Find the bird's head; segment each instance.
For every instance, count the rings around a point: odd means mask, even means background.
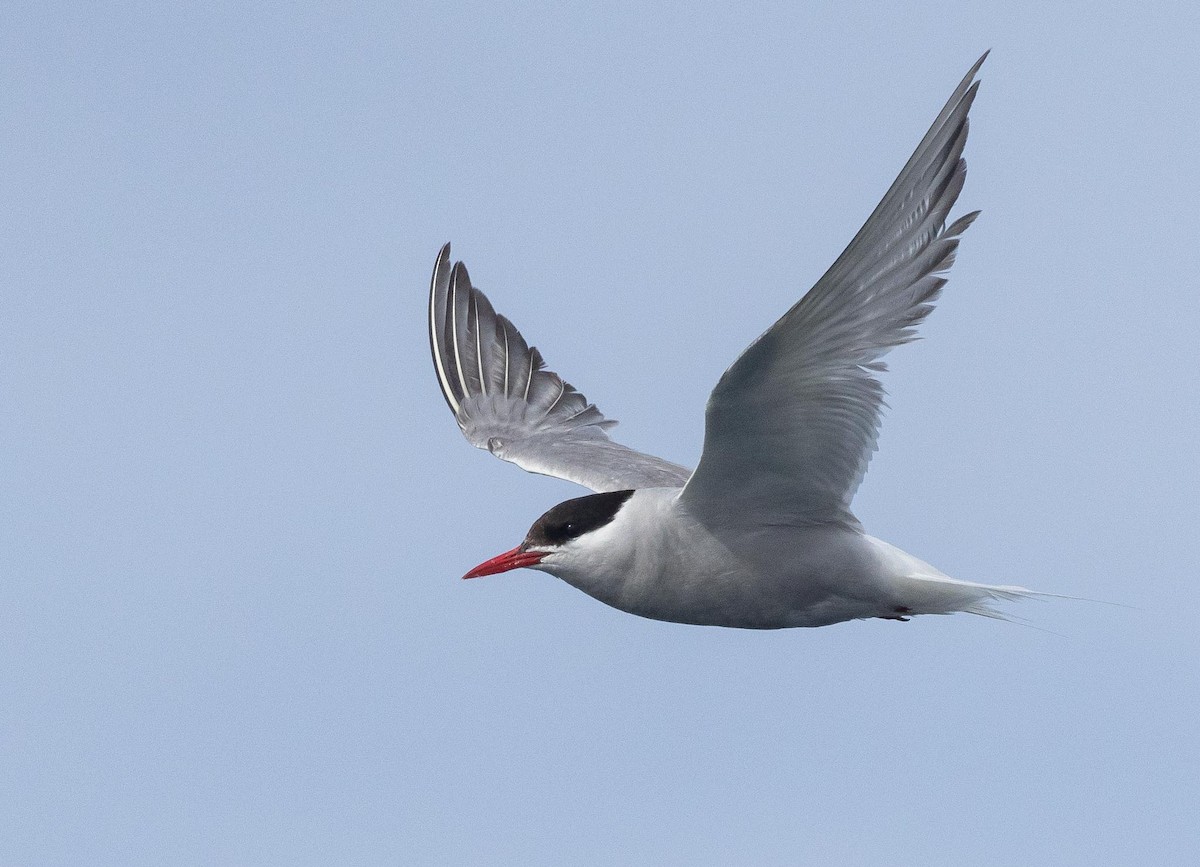
[[[515,548],[483,562],[464,575],[464,580],[525,567],[537,568],[556,574],[595,557],[597,547],[604,545],[596,533],[608,526],[634,492],[630,489],[591,495],[568,500],[558,504],[535,521],[522,543]]]

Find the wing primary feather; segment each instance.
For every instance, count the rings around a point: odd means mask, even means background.
[[[535,372],[539,366],[539,356],[535,347],[531,347],[527,380],[522,397],[522,401],[528,401],[529,392],[533,381],[533,377]]]
[[[567,385],[561,377],[557,377],[559,389],[557,395],[549,406],[544,412],[548,417],[562,398],[566,391]]]
[[[957,220],[948,227],[945,232],[945,236],[956,236],[960,235],[973,224],[977,217],[981,214],[981,210],[975,210],[965,215]]]
[[[470,292],[470,308],[472,315],[476,352],[476,365],[480,382],[481,394],[487,397],[487,380],[484,372],[483,357],[483,347],[481,338],[482,332],[480,324],[479,310],[480,306],[476,292]]]
[[[444,337],[444,322],[439,323],[439,312],[444,320],[444,291],[439,291],[440,284],[445,282],[447,270],[449,266],[450,243],[446,243],[440,250],[431,279],[429,306],[429,336],[432,356],[440,387],[444,398],[452,411],[457,415],[460,405],[453,391],[450,379],[445,366],[444,348],[438,338],[439,331]]]
[[[510,353],[508,335],[507,330],[499,320],[497,320],[496,327],[503,339],[504,372],[503,387],[503,392],[505,396],[510,396],[509,385]]]
[[[460,333],[458,325],[458,281],[463,269],[461,263],[456,263],[451,274],[449,303],[451,322],[451,332],[453,339],[455,366],[458,377],[464,396],[470,394],[462,369],[460,346]]]

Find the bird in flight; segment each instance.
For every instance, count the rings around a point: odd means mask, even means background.
[[[429,304],[429,337],[438,383],[467,441],[528,471],[566,479],[596,492],[560,503],[536,520],[519,546],[479,564],[463,577],[473,578],[525,567],[541,570],[622,611],[662,621],[759,629],[826,625],[854,619],[908,620],[912,615],[963,612],[999,617],[991,603],[1036,595],[1021,587],[984,585],[952,578],[918,558],[867,534],[849,508],[876,446],[884,392],[878,378],[886,352],[911,340],[942,290],[961,237],[978,211],[945,224],[964,184],[968,118],[984,54],[964,77],[880,203],[832,266],[796,304],[742,353],[716,384],[706,405],[703,453],[694,471],[624,446],[609,436],[614,422],[557,374],[545,368],[542,357],[471,282],[463,263],[451,264],[449,243],[440,250],[433,274]]]

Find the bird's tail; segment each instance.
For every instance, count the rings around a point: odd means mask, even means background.
[[[989,585],[958,580],[939,574],[909,575],[906,597],[912,598],[909,604],[913,614],[947,614],[963,612],[996,619],[1007,620],[1013,619],[995,607],[996,603],[1006,603],[1053,595],[1013,585]]]

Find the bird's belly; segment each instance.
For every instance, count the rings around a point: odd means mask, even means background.
[[[704,568],[704,564],[677,561],[665,564],[657,570],[639,572],[620,586],[588,587],[580,588],[599,600],[623,611],[648,618],[671,622],[752,629],[773,629],[804,626],[819,626],[859,617],[873,616],[876,612],[858,600],[832,593],[822,575],[756,570],[743,565],[726,564],[718,571]]]
[[[623,611],[652,619],[679,623],[753,629],[775,629],[793,627],[815,627],[858,618],[879,616],[878,603],[830,592],[825,581],[816,576],[744,574],[730,573],[698,579],[666,571],[636,590],[628,588],[619,594],[591,593],[595,598]]]
[[[847,620],[880,616],[888,610],[890,594],[872,550],[859,544],[862,535],[824,531],[794,530],[773,538],[760,538],[748,549],[736,551],[725,545],[672,547],[669,554],[657,553],[632,565],[626,579],[619,584],[579,588],[617,609],[644,617],[671,622],[753,629],[823,626]]]

